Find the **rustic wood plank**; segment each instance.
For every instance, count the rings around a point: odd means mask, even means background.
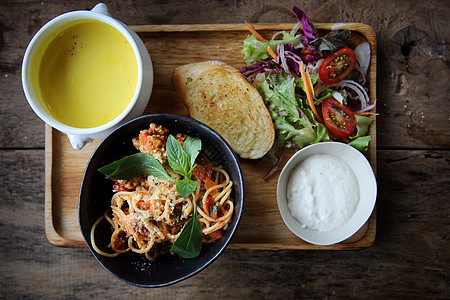
[[[400,147],[413,148],[450,148],[450,108],[448,104],[449,82],[448,59],[448,50],[445,45],[449,42],[449,29],[447,25],[450,15],[447,4],[434,2],[428,7],[423,3],[413,2],[404,7],[394,6],[398,13],[383,17],[379,15],[371,18],[378,18],[378,24],[375,28],[379,42],[379,51],[378,96],[380,101],[378,107],[380,127],[378,129],[384,133],[379,142],[382,147],[396,148]],[[408,9],[414,9],[415,13],[411,14],[405,14]]]
[[[334,1],[236,1],[163,1],[157,0],[107,1],[111,13],[125,23],[138,25],[243,23],[244,19],[252,23],[288,23],[296,21],[289,11],[294,4],[303,9],[314,22],[360,22],[372,26],[377,34],[378,75],[378,170],[379,198],[377,208],[377,238],[373,246],[363,251],[308,251],[280,250],[274,251],[228,250],[213,264],[195,277],[167,288],[146,290],[129,286],[113,278],[96,263],[87,249],[72,249],[55,247],[48,243],[44,228],[44,125],[27,105],[20,86],[20,65],[25,48],[34,33],[48,20],[66,11],[91,8],[97,3],[88,0],[70,1],[42,1],[15,0],[0,2],[0,161],[5,170],[0,177],[3,190],[0,203],[0,295],[4,299],[67,298],[210,298],[269,298],[275,296],[286,298],[321,298],[448,299],[450,294],[448,281],[450,261],[448,203],[449,177],[448,67],[449,19],[448,1],[437,0],[361,1],[348,0]]]
[[[328,1],[298,4],[314,22],[361,22],[373,27],[379,40],[378,73],[378,107],[380,130],[385,133],[377,145],[381,148],[448,148],[450,127],[448,120],[450,113],[447,101],[449,73],[446,64],[448,53],[447,47],[449,32],[447,22],[449,18],[448,7],[443,0],[428,1],[426,5],[417,1],[397,1],[395,5],[387,1],[364,2],[360,5],[353,5],[351,0],[343,0],[339,4]],[[80,9],[90,9],[96,3],[86,0],[72,2],[48,1],[16,1],[0,3],[0,18],[2,22],[0,29],[2,40],[0,44],[0,77],[3,83],[0,87],[0,103],[4,118],[0,119],[0,124],[4,129],[0,135],[0,148],[44,147],[44,127],[42,122],[30,109],[21,90],[20,81],[20,66],[26,46],[34,34],[44,23],[63,12]],[[287,23],[297,21],[290,11],[292,4],[282,1],[276,4],[268,1],[261,1],[257,6],[245,1],[214,1],[189,3],[177,0],[168,2],[139,0],[132,3],[114,2],[108,4],[111,13],[123,22],[133,25],[158,24],[242,24],[244,20],[254,23]]]
[[[44,180],[43,176],[44,150],[22,150],[17,151],[0,151],[0,163],[10,171],[10,178],[0,177],[4,192],[0,204],[0,223],[2,227],[0,274],[0,291],[5,298],[58,298],[119,297],[125,294],[129,297],[148,298],[201,298],[205,295],[215,295],[219,298],[266,298],[276,294],[285,298],[320,298],[325,297],[348,298],[360,298],[363,293],[369,298],[427,298],[442,299],[448,297],[449,233],[447,192],[450,188],[449,173],[450,151],[378,151],[378,180],[382,187],[377,205],[378,215],[378,234],[373,246],[361,251],[309,251],[281,250],[273,251],[235,250],[227,249],[223,255],[208,268],[194,277],[175,285],[160,289],[142,289],[129,286],[119,281],[103,270],[86,248],[72,249],[53,246],[47,242],[44,230]]]

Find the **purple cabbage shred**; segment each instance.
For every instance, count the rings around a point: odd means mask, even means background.
[[[284,148],[282,148],[280,156],[279,156],[277,161],[275,165],[273,165],[271,169],[269,171],[263,178],[265,180],[266,180],[274,174],[275,174],[281,164],[283,160],[284,152]]]
[[[249,65],[251,66],[245,66],[240,70],[241,74],[247,77],[247,78],[259,73],[260,73],[273,70],[277,72],[281,72],[281,68],[278,65],[277,66],[273,60],[266,61],[258,60],[257,60],[250,62],[252,63],[256,61],[260,62],[258,63],[260,64]]]
[[[306,37],[312,40],[319,38],[317,32],[312,23],[307,16],[302,10],[295,6],[294,6],[292,10],[292,11],[297,17],[302,24],[303,31]]]
[[[300,67],[302,60],[300,56],[298,55],[296,50],[292,44],[278,44],[276,48],[277,54],[279,58],[281,56],[281,52],[283,51],[285,59],[286,59],[287,67],[298,76],[300,73]]]
[[[290,138],[288,141],[293,147],[294,148],[297,150],[298,150],[302,149],[296,145]]]

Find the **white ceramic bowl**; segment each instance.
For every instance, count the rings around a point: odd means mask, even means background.
[[[99,139],[103,138],[118,126],[142,114],[146,107],[150,98],[153,86],[153,68],[150,56],[145,45],[140,38],[133,30],[123,23],[111,17],[105,4],[99,3],[90,11],[74,11],[63,14],[51,20],[42,27],[35,35],[30,42],[25,53],[22,65],[22,85],[27,100],[35,113],[46,123],[56,129],[68,135],[70,141],[74,149],[81,149],[86,143],[95,139]],[[42,46],[48,37],[53,36],[66,24],[75,20],[83,20],[90,19],[102,21],[116,28],[129,42],[136,56],[138,71],[138,79],[136,89],[132,99],[128,105],[116,118],[105,124],[91,128],[78,128],[66,125],[58,121],[54,118],[43,108],[31,79],[32,65]]]
[[[329,245],[338,243],[350,237],[354,234],[364,225],[371,215],[376,202],[377,192],[377,185],[373,170],[369,162],[363,154],[354,148],[343,143],[335,142],[324,142],[311,145],[300,150],[291,157],[283,169],[278,179],[277,192],[277,200],[280,213],[287,227],[296,235],[307,242],[318,245]],[[340,227],[332,231],[322,232],[305,227],[302,223],[293,217],[288,207],[288,203],[286,195],[286,191],[290,175],[295,168],[307,158],[316,154],[326,154],[333,155],[341,159],[347,163],[356,176],[358,181],[360,198],[356,210],[350,219]]]

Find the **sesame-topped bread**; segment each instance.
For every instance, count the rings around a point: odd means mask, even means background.
[[[243,158],[257,159],[265,155],[272,147],[275,135],[272,119],[257,89],[244,78],[237,69],[217,61],[198,62],[181,66],[175,69],[173,79],[176,90],[187,106],[191,117],[207,125],[219,133],[230,145],[235,152]]]

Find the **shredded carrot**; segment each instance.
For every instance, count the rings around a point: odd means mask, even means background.
[[[264,38],[255,30],[253,26],[245,21],[245,24],[250,32],[260,41],[263,42],[264,40]]]
[[[377,115],[376,113],[370,112],[352,112],[356,115]]]
[[[303,62],[301,62],[300,69],[301,77],[302,77],[309,105],[310,105],[311,109],[319,122],[323,123],[323,121],[316,109],[314,102],[313,93],[314,93],[312,84],[311,80],[309,76],[309,72],[307,71],[308,76],[307,74],[306,76],[305,69]]]
[[[267,50],[269,53],[273,58],[276,62],[277,64],[278,62],[278,57],[275,53],[271,48],[269,45],[267,48]]]
[[[259,86],[260,86],[260,83],[256,80],[255,76],[251,76],[250,78]]]
[[[310,92],[311,90],[312,98],[315,99],[315,94],[313,85],[311,79],[308,68],[306,68],[306,75],[307,83],[309,86]]]

